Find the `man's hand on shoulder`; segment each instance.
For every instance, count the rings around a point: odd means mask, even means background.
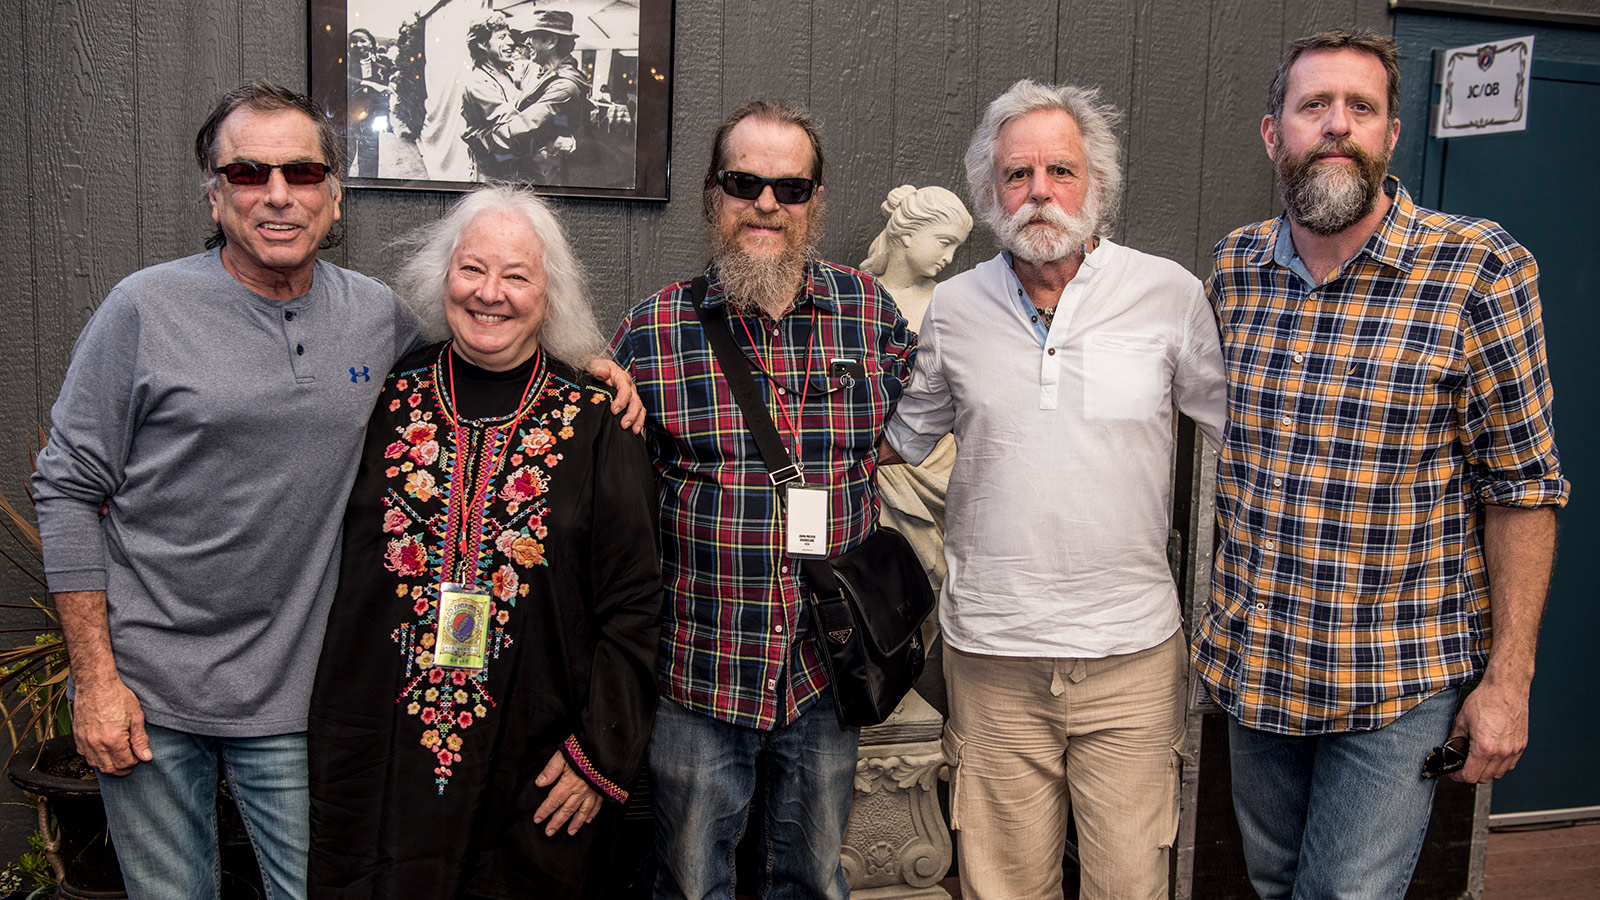
[[[636,434],[642,434],[645,420],[644,408],[631,376],[627,371],[612,360],[604,357],[596,357],[589,362],[588,371],[598,379],[606,383],[616,395],[611,407],[612,414],[619,414],[621,427],[632,430]]]
[[[77,748],[89,764],[103,773],[119,776],[128,774],[140,762],[149,762],[152,758],[142,708],[137,698],[119,677],[106,682],[88,684],[76,680],[73,707],[73,725]]]
[[[1464,767],[1448,777],[1466,783],[1487,783],[1499,778],[1515,767],[1528,742],[1528,683],[1504,685],[1486,679],[1468,695],[1456,717],[1451,736],[1466,734],[1469,740],[1468,758]]]

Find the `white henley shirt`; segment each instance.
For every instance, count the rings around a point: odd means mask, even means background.
[[[920,462],[947,431],[956,435],[957,455],[949,484],[944,554],[948,571],[939,608],[944,639],[961,651],[1008,656],[1097,658],[1149,649],[1175,633],[1181,613],[1166,557],[1172,493],[1174,406],[1196,421],[1213,447],[1220,443],[1225,419],[1224,377],[1217,326],[1200,281],[1177,263],[1102,240],[1062,292],[1052,326],[1045,329],[1004,253],[938,286],[925,316],[913,379],[888,427],[888,440],[907,461]]]

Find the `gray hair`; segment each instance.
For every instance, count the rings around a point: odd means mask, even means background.
[[[326,182],[331,196],[338,196],[341,180],[349,164],[345,144],[332,127],[330,117],[319,103],[310,97],[269,81],[257,80],[240,85],[220,98],[196,135],[193,148],[195,160],[202,174],[202,187],[208,197],[219,185],[220,177],[214,170],[218,165],[216,151],[222,125],[229,116],[242,107],[256,112],[297,111],[307,116],[315,126],[319,149],[329,170]],[[339,245],[344,234],[337,221],[318,248],[328,249]],[[226,235],[218,225],[204,245],[209,249],[226,245]]]
[[[924,227],[934,224],[951,224],[970,230],[973,224],[972,218],[958,197],[946,188],[936,185],[919,188],[909,185],[903,185],[892,190],[880,208],[887,221],[885,226],[869,247],[869,255],[858,268],[881,277],[886,272],[891,239],[904,239]]]
[[[1078,126],[1087,158],[1091,188],[1098,195],[1099,213],[1096,234],[1104,233],[1114,221],[1120,205],[1123,174],[1120,162],[1120,145],[1115,133],[1122,114],[1111,104],[1103,101],[1098,88],[1044,84],[1023,78],[991,103],[973,136],[964,159],[969,185],[979,216],[990,224],[996,222],[1001,213],[996,178],[996,155],[1002,130],[1013,120],[1037,111],[1060,110],[1070,115]]]
[[[481,215],[498,213],[523,217],[539,238],[546,283],[546,316],[538,338],[539,346],[561,361],[581,370],[606,347],[591,309],[586,277],[556,216],[545,201],[528,190],[509,185],[485,185],[465,195],[437,222],[421,227],[405,238],[401,245],[408,258],[396,278],[396,289],[405,305],[419,318],[423,336],[432,341],[450,337],[445,311],[447,282],[451,259],[466,228]]]

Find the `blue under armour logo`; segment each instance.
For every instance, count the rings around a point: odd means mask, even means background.
[[[369,371],[367,366],[361,366],[359,372],[355,366],[349,368],[351,375],[350,379],[352,383],[365,382],[369,382],[370,378]]]

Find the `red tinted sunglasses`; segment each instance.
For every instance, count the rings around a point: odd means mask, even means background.
[[[261,186],[269,181],[272,170],[277,169],[281,171],[286,182],[291,185],[314,185],[324,182],[331,168],[323,163],[309,162],[296,162],[277,165],[243,162],[238,162],[215,168],[214,172],[223,176],[231,184],[241,186]]]

